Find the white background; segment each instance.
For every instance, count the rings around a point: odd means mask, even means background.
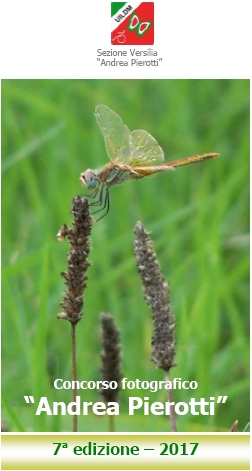
[[[153,47],[163,59],[158,67],[101,67],[96,58],[97,48],[111,49],[110,38],[111,1],[105,0],[80,1],[48,0],[41,1],[19,0],[4,0],[1,7],[1,78],[211,78],[249,78],[251,66],[251,17],[250,2],[243,0],[236,2],[218,0],[206,1],[191,0],[172,1],[156,0],[154,4],[155,42]]]

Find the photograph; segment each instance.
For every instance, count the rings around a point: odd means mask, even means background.
[[[7,432],[88,432],[215,433],[246,430],[250,415],[249,346],[249,304],[250,80],[244,79],[6,79],[1,81],[2,119],[2,431]]]

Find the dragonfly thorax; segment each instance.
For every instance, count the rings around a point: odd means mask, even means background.
[[[89,169],[82,173],[81,172],[80,181],[82,184],[84,186],[89,189],[95,188],[97,185],[97,179],[96,174],[94,171],[94,170]]]

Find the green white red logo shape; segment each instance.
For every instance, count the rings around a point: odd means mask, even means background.
[[[119,2],[111,2],[111,44],[115,46],[118,45],[154,45],[154,2],[141,2],[137,3]]]

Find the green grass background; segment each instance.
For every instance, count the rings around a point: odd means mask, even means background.
[[[106,217],[93,226],[91,241],[92,247],[83,318],[77,327],[77,347],[78,379],[99,380],[101,341],[99,327],[99,313],[106,310],[113,315],[121,332],[123,376],[133,380],[163,380],[163,371],[155,369],[151,359],[152,315],[143,298],[143,293],[133,254],[134,226],[139,219],[151,235],[164,276],[170,282],[171,302],[176,321],[177,367],[172,369],[170,376],[198,382],[198,390],[174,390],[174,401],[189,402],[190,398],[228,396],[227,402],[216,407],[214,416],[188,415],[177,417],[177,431],[224,431],[229,429],[234,420],[239,419],[238,431],[242,431],[249,418],[249,86],[249,80],[3,80],[2,85],[2,379],[3,415],[10,431],[71,431],[71,416],[35,416],[35,408],[41,396],[46,396],[51,401],[71,402],[71,392],[53,389],[54,378],[71,379],[70,324],[56,319],[64,289],[64,281],[59,272],[66,269],[67,242],[59,244],[56,235],[62,223],[71,224],[71,198],[86,191],[79,184],[79,174],[87,168],[98,168],[108,161],[102,136],[93,113],[95,105],[103,103],[119,114],[130,129],[145,129],[155,137],[164,150],[166,161],[206,152],[220,152],[220,158],[112,187],[110,194],[111,209]],[[129,418],[127,406],[129,396],[150,397],[150,402],[168,400],[165,391],[126,390],[121,393],[120,416],[116,418],[116,431],[170,431],[169,417],[163,416],[144,416],[142,411]],[[108,431],[108,418],[91,414],[79,419],[79,431]],[[80,392],[82,401],[100,401],[97,390]],[[34,395],[36,405],[26,405],[23,395]]]

